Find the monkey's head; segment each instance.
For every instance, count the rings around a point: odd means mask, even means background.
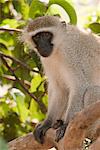
[[[52,53],[54,49],[54,47],[58,48],[57,47],[60,43],[61,39],[60,41],[61,31],[59,30],[63,29],[64,28],[64,24],[61,23],[60,18],[56,16],[44,16],[42,17],[37,18],[34,20],[30,21],[26,28],[25,29],[23,33],[22,38],[25,42],[31,45],[32,49],[33,49],[38,52],[41,56],[46,57],[50,56]],[[57,45],[56,43],[58,42],[59,44]],[[63,26],[63,27],[62,29],[62,24]]]

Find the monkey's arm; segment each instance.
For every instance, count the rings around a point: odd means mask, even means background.
[[[36,140],[40,143],[43,143],[44,141],[44,136],[46,132],[49,128],[54,127],[56,122],[58,121],[56,120],[61,120],[62,118],[62,116],[67,106],[68,98],[68,93],[67,89],[66,91],[64,91],[58,86],[56,85],[58,84],[51,85],[50,83],[49,88],[49,98],[48,111],[47,116],[44,122],[36,127],[34,131],[34,135]],[[62,92],[66,92],[66,94],[65,94]],[[55,85],[57,86],[54,86]]]

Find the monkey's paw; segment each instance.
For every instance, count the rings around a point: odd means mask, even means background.
[[[34,135],[35,140],[42,144],[43,144],[44,141],[45,129],[42,125],[43,124],[38,124],[40,125],[37,125],[33,133]]]
[[[65,133],[67,125],[65,124],[61,125],[63,126],[59,126],[61,127],[57,129],[56,133],[56,137],[55,141],[58,142],[59,142],[59,139],[60,141],[63,137]]]

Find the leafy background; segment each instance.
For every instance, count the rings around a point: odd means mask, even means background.
[[[21,31],[16,29],[23,29],[31,17],[33,19],[39,16],[48,15],[60,15],[65,22],[70,22],[77,25],[88,29],[97,34],[100,35],[100,21],[99,0],[94,1],[90,0],[54,0],[44,1],[47,3],[42,2],[38,0],[0,0],[0,136],[4,138],[0,138],[0,149],[5,150],[7,149],[5,145],[2,141],[4,139],[9,141],[20,136],[32,131],[36,123],[43,120],[46,114],[48,102],[47,103],[48,95],[47,90],[48,84],[47,79],[43,72],[43,68],[41,64],[40,60],[36,53],[31,51],[29,47],[21,42],[19,36]],[[98,4],[98,9],[97,7]]]

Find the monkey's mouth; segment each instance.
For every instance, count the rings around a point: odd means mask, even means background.
[[[41,56],[46,57],[50,56],[53,50],[53,44],[51,43],[53,36],[53,34],[49,32],[40,32],[36,34],[37,35],[32,36],[32,39],[36,46],[36,48]]]

